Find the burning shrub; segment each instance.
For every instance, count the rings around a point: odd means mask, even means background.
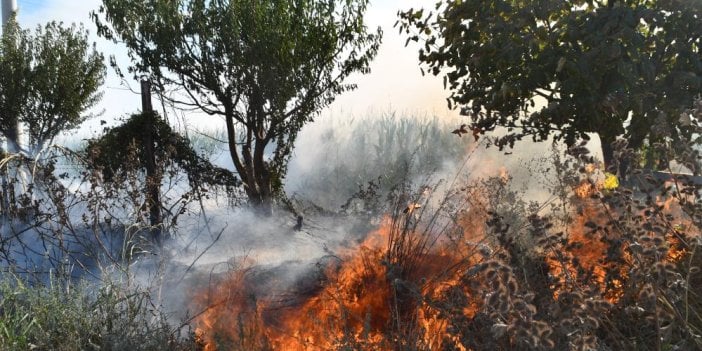
[[[509,178],[503,176],[461,187],[437,203],[423,191],[418,195],[403,195],[379,226],[358,248],[350,249],[325,265],[317,288],[308,291],[293,303],[281,305],[274,295],[260,294],[252,299],[254,287],[221,283],[215,295],[232,297],[231,306],[242,305],[242,296],[249,296],[246,312],[231,313],[213,304],[208,319],[227,320],[223,315],[236,316],[236,322],[221,323],[217,330],[200,318],[195,320],[203,335],[252,335],[236,325],[250,326],[258,339],[252,348],[282,350],[530,350],[663,349],[668,347],[693,350],[702,347],[700,308],[697,292],[700,288],[698,244],[700,219],[696,185],[673,174],[668,181],[650,181],[648,187],[627,188],[628,180],[617,187],[603,187],[606,175],[589,165],[592,160],[581,146],[570,150],[569,162],[559,162],[557,175],[569,174],[567,197],[555,197],[563,202],[550,208],[567,210],[567,217],[544,211],[550,207],[522,202],[509,187]],[[206,350],[230,348],[223,340],[204,337]]]
[[[253,289],[234,281],[246,281],[238,276],[225,282],[206,294],[213,303],[206,316],[197,320],[206,335],[221,335],[223,326],[231,339],[240,340],[242,333],[230,323],[218,324],[216,328],[208,327],[209,321],[215,314],[215,320],[220,320],[220,316],[236,316],[263,321],[263,331],[259,336],[269,342],[273,349],[302,350],[321,348],[328,349],[436,349],[445,344],[455,343],[447,332],[446,316],[435,306],[445,296],[459,293],[450,291],[458,286],[460,273],[472,259],[473,254],[466,252],[456,256],[449,247],[466,244],[448,240],[445,231],[458,228],[450,225],[449,218],[436,215],[425,221],[421,221],[423,210],[429,206],[428,200],[417,197],[408,205],[399,202],[391,214],[385,218],[377,230],[369,234],[360,247],[341,254],[338,261],[325,265],[319,287],[301,302],[282,306],[275,296],[258,297],[255,304],[242,309],[242,296],[248,296],[246,288]],[[209,337],[206,349],[227,349],[227,345]],[[223,296],[235,298],[221,307],[216,306]],[[469,304],[464,313],[472,313]]]

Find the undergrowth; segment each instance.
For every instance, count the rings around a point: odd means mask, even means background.
[[[48,285],[38,286],[27,285],[21,278],[6,272],[0,281],[0,349],[5,350],[126,350],[195,350],[195,344],[187,334],[187,330],[174,327],[158,305],[154,305],[154,300],[149,291],[124,287],[120,282],[102,282],[98,285],[85,282],[75,284],[55,278]]]
[[[620,143],[616,147],[618,159],[626,165],[627,174],[620,174],[621,185],[604,187],[606,176],[582,144],[570,148],[566,155],[555,153],[543,171],[532,175],[546,178],[551,193],[543,203],[524,199],[522,191],[511,189],[509,174],[480,180],[459,178],[450,185],[363,186],[365,199],[375,200],[379,226],[358,247],[320,259],[316,285],[303,291],[290,290],[287,299],[271,295],[246,278],[247,271],[213,274],[210,282],[193,293],[201,297],[182,309],[201,312],[182,323],[179,316],[168,315],[151,291],[108,279],[93,284],[76,280],[67,270],[39,279],[27,279],[26,272],[3,274],[0,289],[0,349],[15,350],[381,350],[413,351],[428,350],[702,350],[702,259],[700,254],[702,210],[699,154],[693,145],[656,144],[656,154],[684,164],[694,175],[653,172],[639,167],[640,154]],[[62,230],[73,226],[48,214],[46,221],[36,224],[46,241],[63,250],[52,262],[58,265],[75,253],[65,244]],[[10,241],[23,238],[23,227],[3,237],[0,253],[10,267],[20,261]],[[26,206],[36,212],[60,207],[68,197],[64,188],[48,188],[44,206]],[[125,178],[134,212],[139,213],[143,199],[137,179]],[[123,268],[144,252],[123,249],[131,253],[109,258]],[[85,200],[106,215],[109,203],[100,192]],[[702,104],[691,110],[694,128],[702,118]],[[412,181],[406,172],[386,179]],[[108,188],[95,185],[87,188],[96,193]],[[27,253],[36,248],[20,241]],[[412,150],[400,164],[415,157]],[[623,169],[617,163],[609,171]],[[94,219],[94,232],[101,223]],[[387,135],[401,135],[388,129]]]
[[[616,350],[702,350],[702,327],[700,235],[702,212],[699,196],[700,185],[693,176],[655,173],[639,168],[635,162],[629,162],[629,177],[621,186],[604,188],[605,175],[583,145],[575,145],[566,156],[554,156],[550,182],[561,186],[551,189],[553,194],[544,204],[521,199],[519,192],[511,189],[508,175],[457,185],[437,202],[427,186],[395,196],[378,233],[374,233],[357,249],[322,267],[324,276],[317,291],[300,303],[282,309],[270,300],[276,298],[260,294],[245,304],[232,296],[248,296],[247,286],[233,284],[220,295],[228,297],[217,301],[223,314],[255,319],[257,334],[244,337],[275,349],[296,350]],[[208,347],[220,349],[218,341],[245,338],[213,316],[204,331],[219,335]],[[638,158],[637,153],[620,144],[616,147],[621,160]],[[697,154],[689,154],[686,160],[699,162]]]

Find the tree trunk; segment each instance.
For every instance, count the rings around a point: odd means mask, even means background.
[[[0,226],[5,227],[9,224],[11,200],[10,195],[11,184],[9,180],[9,173],[8,165],[6,165],[5,169],[1,170],[0,179],[2,190],[0,202],[3,222]],[[17,9],[16,0],[2,0],[2,22],[3,30],[12,15]],[[12,150],[10,138],[9,134],[7,137],[7,149],[1,152],[2,156],[7,156],[6,151],[10,151]],[[15,132],[13,142],[17,143],[17,129]]]
[[[0,211],[2,212],[2,216],[3,222],[0,226],[5,227],[9,223],[8,221],[10,217],[10,208],[12,203],[10,197],[10,188],[9,175],[8,164],[0,170],[0,181],[2,189],[1,190],[2,192],[0,202]],[[3,157],[7,157],[6,156],[5,150],[2,150]]]
[[[225,106],[226,117],[225,118],[230,156],[234,164],[236,171],[241,179],[250,204],[263,215],[272,215],[273,198],[271,193],[265,190],[271,188],[271,180],[265,167],[263,160],[264,155],[263,151],[256,148],[252,156],[250,144],[247,139],[241,147],[241,155],[237,144],[237,140],[234,122],[234,112],[232,106]]]
[[[610,171],[609,169],[612,164],[613,164],[614,160],[614,151],[612,146],[612,142],[603,138],[601,138],[601,145],[605,170]]]
[[[621,182],[626,182],[629,169],[629,165],[631,161],[626,157],[620,157],[615,160],[614,150],[613,146],[614,140],[610,140],[601,137],[601,144],[604,162],[606,171],[616,174]]]

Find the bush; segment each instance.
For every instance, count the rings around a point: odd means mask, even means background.
[[[3,274],[0,286],[0,349],[5,350],[177,350],[195,350],[195,343],[178,329],[166,322],[168,316],[164,315],[146,290],[121,288],[118,282],[108,282],[100,284],[81,283],[77,285],[55,279],[47,286],[29,286],[20,279],[10,274]]]

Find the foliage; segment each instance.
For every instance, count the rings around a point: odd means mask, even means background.
[[[153,112],[144,112],[132,116],[120,126],[106,130],[105,134],[99,138],[88,141],[86,152],[90,162],[87,166],[102,173],[104,181],[112,183],[116,172],[118,179],[128,179],[130,173],[144,173],[145,208],[148,213],[153,239],[160,244],[164,238],[163,231],[161,189],[164,173],[169,170],[171,179],[180,169],[186,176],[191,190],[180,196],[185,202],[192,196],[200,200],[209,186],[222,188],[231,195],[240,182],[228,170],[215,166],[194,151],[188,139],[174,132],[166,122]]]
[[[184,338],[177,330],[167,323],[167,317],[159,311],[148,291],[131,290],[121,286],[119,282],[109,282],[97,287],[86,283],[74,284],[54,278],[48,286],[29,286],[20,279],[9,274],[3,274],[0,283],[0,348],[7,351],[37,350],[196,350],[196,345],[192,339]]]
[[[202,129],[188,129],[186,135],[194,150],[199,154],[210,159],[217,158],[224,153],[225,157],[228,149],[226,139],[227,138],[225,130],[218,128],[206,128]]]
[[[221,186],[231,190],[240,184],[238,180],[227,170],[213,165],[193,150],[188,139],[174,132],[170,126],[155,113],[142,113],[133,115],[122,124],[116,127],[108,129],[104,135],[98,138],[89,140],[85,151],[93,161],[90,166],[100,170],[105,181],[111,181],[116,173],[120,173],[120,178],[130,171],[129,166],[145,167],[146,152],[144,144],[145,139],[152,140],[157,146],[155,150],[157,164],[161,166],[162,171],[170,166],[177,166],[187,174],[190,186],[194,188],[201,188],[206,185]],[[128,159],[133,156],[137,157],[137,165],[131,164]],[[150,123],[155,124],[150,139],[145,135],[151,131]]]
[[[92,164],[83,153],[76,153],[54,146],[40,159],[30,159],[18,154],[3,159],[0,165],[33,170],[30,184],[23,193],[19,193],[10,210],[21,220],[4,222],[0,239],[0,266],[4,273],[0,275],[0,350],[200,350],[186,324],[165,313],[165,308],[154,294],[162,292],[152,285],[147,288],[136,286],[133,268],[138,260],[147,260],[156,249],[148,239],[149,227],[143,212],[144,195],[136,149],[131,148],[117,172],[112,173],[112,182],[104,182],[102,171],[87,167]],[[183,181],[181,174],[165,174],[163,205],[165,215],[164,231],[177,232],[177,219],[191,208],[190,203],[215,192],[201,187],[202,194],[185,192],[176,185]],[[76,174],[67,171],[66,164],[80,167]],[[173,201],[172,192],[180,196]],[[10,178],[10,184],[21,181]]]
[[[0,108],[3,112],[0,122],[0,132],[12,143],[19,147],[17,136],[17,122],[26,123],[31,149],[30,154],[35,153],[49,143],[62,131],[74,128],[90,116],[83,113],[99,101],[101,94],[98,90],[104,80],[105,70],[102,54],[98,53],[95,48],[88,43],[87,32],[81,27],[73,26],[66,28],[60,23],[50,22],[43,27],[38,27],[34,33],[21,29],[13,17],[5,27],[0,49]]]
[[[425,41],[418,58],[435,75],[444,74],[444,83],[453,91],[448,99],[449,106],[461,106],[463,114],[472,116],[474,129],[484,133],[499,126],[508,127],[508,134],[497,141],[498,146],[511,146],[525,136],[532,136],[534,140],[544,140],[551,134],[571,145],[590,132],[598,133],[602,141],[607,165],[612,159],[610,144],[622,134],[633,148],[662,140],[664,132],[676,143],[689,139],[692,135],[678,120],[682,108],[702,91],[702,61],[700,54],[702,27],[702,5],[696,1],[662,1],[658,0],[608,1],[579,0],[575,1],[548,0],[544,1],[467,0],[437,2],[435,13],[412,9],[400,13],[400,29],[410,35],[408,40]]]
[[[353,72],[368,73],[370,62],[378,50],[381,33],[368,33],[362,17],[368,1],[287,0],[274,2],[181,0],[173,1],[102,0],[102,6],[92,15],[101,36],[125,43],[132,61],[129,71],[134,74],[147,74],[164,89],[176,89],[164,96],[179,105],[194,108],[211,115],[221,116],[225,119],[230,154],[251,203],[264,205],[280,194],[288,160],[299,131],[339,94],[356,87],[343,81]]]
[[[64,279],[100,276],[100,272],[110,267],[124,268],[160,249],[154,245],[153,223],[150,218],[143,166],[137,146],[126,132],[122,143],[109,144],[103,140],[91,142],[92,154],[71,151],[60,147],[51,147],[38,161],[16,154],[1,161],[0,166],[32,170],[30,184],[24,184],[23,191],[17,192],[8,209],[12,219],[4,223],[0,235],[0,268],[10,268],[27,279],[44,281],[43,277],[50,271]],[[234,180],[230,172],[219,170],[208,163],[190,163],[201,159],[190,159],[188,154],[175,154],[179,141],[171,138],[173,144],[165,143],[157,165],[161,171],[158,187],[161,196],[157,205],[163,220],[157,225],[164,237],[183,240],[179,227],[181,218],[204,211],[203,201],[220,195],[220,191],[232,189],[228,182]],[[94,158],[99,152],[98,146],[106,147],[128,145],[123,153],[116,152],[115,158]],[[23,184],[25,180],[19,176],[8,178],[8,185]],[[183,165],[200,173],[191,177],[178,165]],[[112,169],[107,161],[123,162]],[[236,201],[237,197],[227,193],[227,201]]]

